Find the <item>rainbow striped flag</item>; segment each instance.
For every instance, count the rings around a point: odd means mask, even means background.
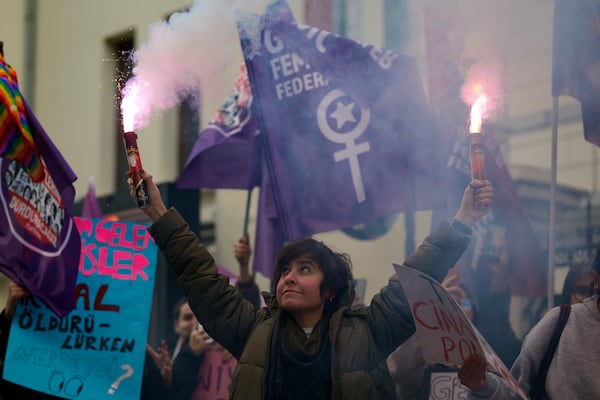
[[[35,142],[28,122],[26,116],[23,98],[19,89],[16,71],[5,61],[4,56],[0,51],[0,157],[4,157],[12,159],[21,164],[25,170],[34,182],[40,182],[44,177],[44,170],[39,150]]]

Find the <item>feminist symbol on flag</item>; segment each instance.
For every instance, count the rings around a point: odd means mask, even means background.
[[[358,160],[358,155],[370,151],[370,145],[368,141],[356,143],[356,140],[365,132],[370,120],[370,110],[360,107],[361,114],[358,122],[352,111],[356,104],[352,101],[350,97],[342,91],[338,89],[334,89],[325,96],[321,101],[317,109],[317,120],[320,131],[327,139],[333,142],[345,144],[345,148],[334,153],[334,161],[339,162],[348,159],[354,188],[359,203],[365,202],[366,198],[362,176]],[[354,124],[354,128],[348,131],[343,129],[347,123]],[[336,121],[335,130],[329,123],[329,118]],[[341,101],[342,97],[350,100],[347,104]],[[336,109],[330,112],[330,106],[334,106]]]

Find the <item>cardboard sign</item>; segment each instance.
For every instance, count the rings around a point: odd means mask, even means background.
[[[429,380],[430,390],[428,399],[431,400],[445,399],[450,400],[469,400],[469,389],[461,384],[456,371],[452,372],[432,372]]]
[[[408,267],[394,264],[395,270],[408,300],[416,327],[416,333],[422,345],[422,351],[425,362],[430,365],[440,364],[455,367],[462,365],[465,360],[476,354],[485,356],[490,369],[498,374],[508,383],[510,387],[524,399],[527,399],[514,378],[498,356],[481,335],[449,293],[433,278],[428,275]]]
[[[75,399],[138,399],[140,393],[156,265],[157,247],[147,232],[146,225],[128,222],[81,218],[75,218],[82,239],[81,256],[75,294],[75,309],[61,319],[34,297],[21,299],[16,309],[12,322],[4,369],[4,379],[52,395]]]
[[[229,398],[229,391],[233,377],[233,373],[237,364],[236,358],[231,357],[225,360],[223,351],[213,350],[209,350],[204,353],[205,357],[201,366],[198,372],[198,383],[192,397],[192,400],[225,400]]]

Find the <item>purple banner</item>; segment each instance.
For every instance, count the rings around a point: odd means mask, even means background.
[[[30,293],[39,298],[52,310],[59,315],[64,315],[73,308],[73,301],[81,248],[81,239],[72,219],[71,212],[75,192],[72,183],[77,177],[52,142],[30,109],[26,106],[27,118],[35,141],[40,150],[45,172],[42,182],[34,182],[20,164],[7,158],[0,159],[1,182],[0,199],[0,271],[27,289]]]
[[[569,95],[580,101],[581,105],[585,139],[600,147],[600,30],[599,26],[600,16],[600,0],[556,0],[554,14],[553,83],[552,91],[554,96],[563,95]]]
[[[482,139],[485,155],[486,178],[492,182],[495,188],[493,209],[473,227],[473,240],[458,263],[469,268],[461,268],[461,277],[468,286],[473,286],[472,271],[478,268],[480,256],[494,246],[494,232],[501,232],[506,242],[507,253],[513,262],[510,280],[513,295],[526,296],[544,296],[546,281],[546,257],[522,207],[517,191],[501,151],[491,132],[483,132]],[[466,135],[457,133],[447,155],[447,166],[444,190],[448,194],[447,208],[441,211],[437,209],[433,217],[432,225],[437,225],[440,220],[451,220],[458,208],[465,189],[471,178],[470,172],[469,147]]]
[[[273,277],[274,268],[277,254],[284,244],[285,240],[281,225],[281,221],[277,214],[274,196],[273,189],[270,183],[270,178],[266,170],[266,162],[263,162],[263,175],[261,187],[259,194],[259,200],[257,216],[257,222],[255,238],[255,245],[253,261],[253,272],[259,272],[264,276],[270,279]]]
[[[179,188],[211,188],[250,189],[260,184],[260,149],[258,139],[258,130],[256,122],[251,112],[252,98],[245,65],[242,65],[233,92],[224,102],[208,125],[200,134],[180,176],[178,182]]]
[[[86,218],[103,218],[103,214],[97,199],[95,191],[95,186],[93,180],[90,180],[87,192],[83,202],[81,217]]]
[[[260,128],[264,135],[264,152],[271,180],[276,208],[286,240],[317,233],[348,227],[400,212],[430,209],[436,204],[434,193],[439,181],[439,168],[435,137],[415,61],[411,58],[312,28],[297,26],[281,19],[270,18],[274,12],[262,20],[261,30],[240,28],[240,36],[255,100],[255,109],[260,111]]]

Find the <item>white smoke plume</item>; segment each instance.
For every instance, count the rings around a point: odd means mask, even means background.
[[[240,47],[236,25],[236,11],[262,14],[266,5],[266,0],[196,0],[188,11],[175,13],[166,21],[157,22],[150,26],[147,42],[134,51],[133,57],[134,63],[133,78],[128,81],[122,92],[124,98],[135,96],[135,102],[139,108],[135,118],[135,129],[145,126],[153,113],[167,110],[177,105],[188,96],[197,97],[201,90],[203,99],[229,92],[231,84],[223,88],[219,78],[225,71],[237,70],[243,59]],[[132,94],[131,85],[137,85],[137,94]]]

